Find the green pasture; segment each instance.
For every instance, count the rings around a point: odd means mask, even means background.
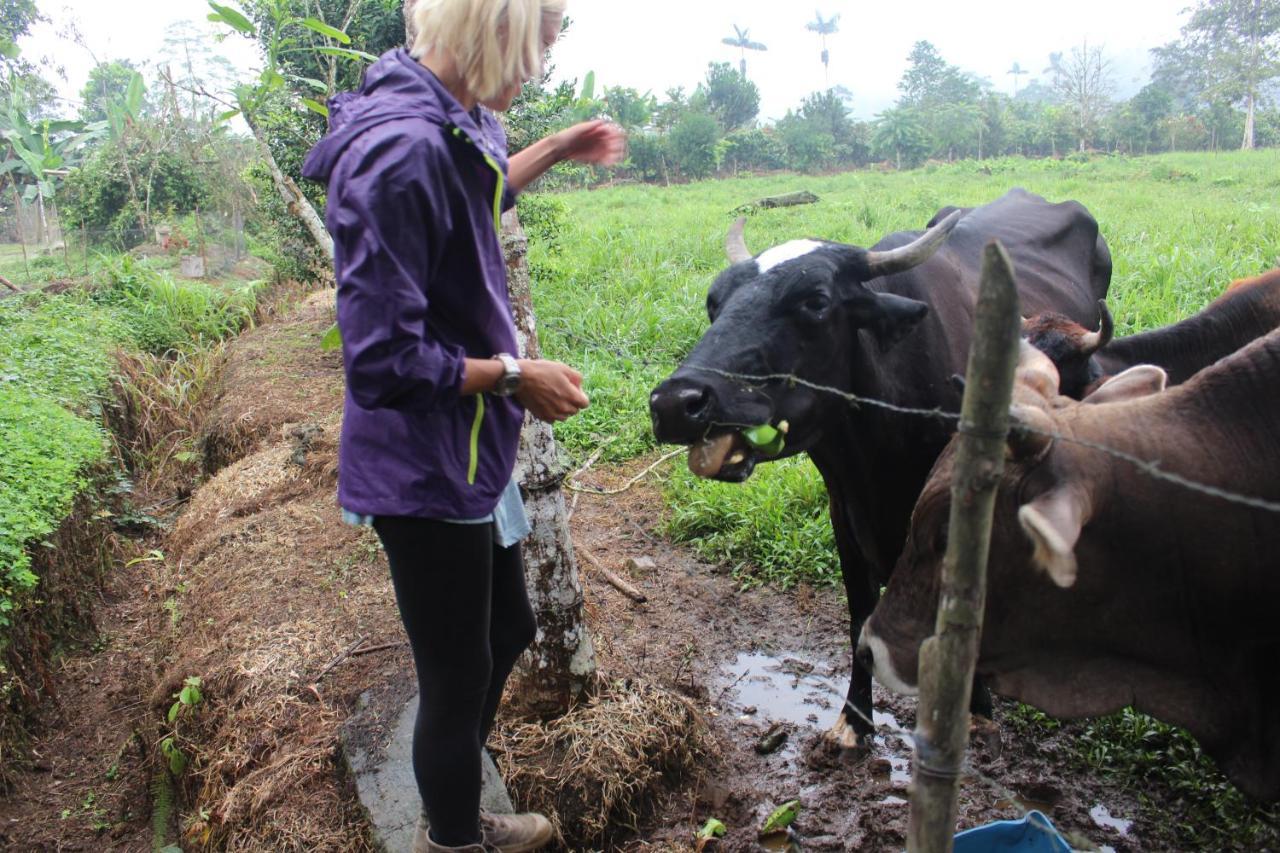
[[[737,207],[760,197],[805,189],[821,197],[818,205],[757,211],[749,216],[745,237],[754,252],[793,238],[818,237],[868,246],[895,229],[919,230],[942,205],[982,205],[1018,185],[1054,201],[1077,199],[1096,216],[1113,255],[1114,273],[1108,301],[1120,336],[1171,323],[1202,309],[1233,280],[1280,266],[1280,150],[1213,154],[1172,154],[1148,158],[1074,157],[1061,161],[1011,159],[938,165],[903,173],[856,172],[826,176],[781,175],[718,180],[679,186],[624,186],[522,200],[522,216],[529,225],[536,308],[544,353],[582,368],[593,406],[581,416],[558,426],[557,436],[580,459],[604,445],[606,458],[622,459],[653,449],[646,403],[649,393],[692,347],[707,326],[703,304],[707,287],[724,264],[723,238]],[[839,577],[822,484],[811,464],[801,459],[760,466],[746,485],[713,484],[691,476],[678,456],[663,471],[671,534],[733,569],[741,584],[835,583]],[[1088,723],[1077,740],[1082,769],[1117,774],[1135,787],[1177,845],[1217,849],[1254,849],[1277,838],[1277,811],[1250,804],[1222,777],[1185,734],[1133,712]],[[1025,725],[1058,725],[1030,709],[1022,709]]]

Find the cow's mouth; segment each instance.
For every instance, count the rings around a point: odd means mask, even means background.
[[[734,431],[709,437],[691,445],[688,452],[688,466],[693,473],[704,478],[736,482],[741,482],[747,479],[753,471],[756,462],[754,450],[741,433]]]
[[[760,459],[776,457],[783,450],[788,425],[784,420],[777,428],[766,424],[740,431],[727,432],[708,437],[690,446],[688,460],[690,470],[701,477],[732,482],[741,482],[747,479]]]

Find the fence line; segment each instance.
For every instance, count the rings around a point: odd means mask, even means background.
[[[1014,428],[1095,450],[1135,466],[1139,472],[1182,488],[1226,501],[1269,512],[1280,513],[1280,503],[1236,493],[1196,481],[1163,469],[1158,461],[1142,459],[1126,451],[1018,422]],[[715,374],[737,381],[760,383],[772,381],[791,382],[821,392],[838,396],[855,405],[868,405],[901,414],[960,422],[960,414],[936,409],[923,409],[897,406],[888,402],[862,396],[831,387],[817,384],[789,374],[774,374],[758,375],[738,374],[713,368],[691,367],[692,369]]]
[[[1211,485],[1202,483],[1163,469],[1158,461],[1143,459],[1120,449],[1020,423],[1015,428],[1097,451],[1132,465],[1142,474],[1197,493],[1256,509],[1280,514],[1280,503],[1236,493]],[[791,374],[781,373],[755,375],[734,373],[714,368],[689,366],[694,370],[710,373],[729,379],[751,383],[786,382],[838,397],[855,406],[866,405],[897,414],[947,421],[959,424],[961,414],[936,408],[928,409],[899,406],[882,400],[862,396],[836,388],[819,384]],[[617,358],[648,367],[672,365],[633,356],[619,349],[600,343],[573,331],[564,325],[553,321],[543,321],[544,326],[576,341],[587,348],[605,352]]]

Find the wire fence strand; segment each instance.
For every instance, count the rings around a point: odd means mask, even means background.
[[[1146,460],[1120,449],[1020,423],[1019,429],[1100,452],[1132,465],[1142,474],[1194,492],[1254,509],[1280,514],[1280,503],[1232,492],[1219,487],[1199,482],[1162,468],[1158,461]],[[761,375],[739,374],[714,368],[690,366],[692,369],[751,384],[764,384],[770,382],[787,382],[839,397],[854,405],[866,405],[909,416],[924,417],[960,423],[960,413],[944,411],[940,408],[928,409],[898,406],[885,401],[869,398],[839,389],[822,385],[788,374],[769,374]]]

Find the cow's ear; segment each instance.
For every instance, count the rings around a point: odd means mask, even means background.
[[[891,294],[875,294],[875,304],[870,327],[876,338],[882,352],[889,350],[912,330],[928,313],[928,306],[923,302]]]
[[[1088,520],[1091,510],[1091,502],[1086,491],[1077,485],[1065,484],[1056,487],[1020,508],[1018,514],[1019,523],[1034,545],[1033,562],[1047,573],[1057,586],[1068,589],[1075,584],[1077,577],[1077,563],[1074,550],[1084,525]]]
[[[1167,374],[1165,370],[1155,365],[1138,365],[1128,369],[1106,381],[1093,392],[1084,398],[1083,402],[1091,404],[1111,403],[1140,398],[1163,391],[1167,385]]]

